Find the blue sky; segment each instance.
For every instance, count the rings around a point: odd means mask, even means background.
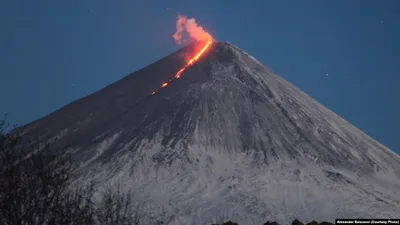
[[[0,113],[8,113],[12,123],[23,124],[44,116],[70,102],[93,92],[165,56],[179,48],[171,37],[175,29],[175,22],[178,12],[193,18],[218,40],[231,42],[254,56],[265,65],[362,130],[396,152],[400,153],[400,99],[399,77],[400,67],[400,1],[396,0],[296,0],[222,1],[218,0],[190,1],[140,0],[82,0],[78,1],[54,0],[28,1],[2,0],[0,10],[0,91]]]

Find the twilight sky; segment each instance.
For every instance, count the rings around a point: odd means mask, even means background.
[[[240,1],[204,0],[200,1],[130,0],[43,0],[39,1],[21,0],[2,0],[0,6],[0,114],[8,113],[11,123],[23,124],[42,117],[72,101],[94,92],[119,79],[165,56],[179,48],[171,37],[175,30],[175,23],[178,12],[193,18],[218,40],[230,42],[252,55],[265,65],[368,134],[393,150],[400,153],[400,87],[400,0],[394,0],[291,0],[254,0]]]

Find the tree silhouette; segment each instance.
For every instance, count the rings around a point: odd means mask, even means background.
[[[25,144],[21,141],[21,135],[24,128],[16,128],[6,133],[7,127],[6,118],[0,121],[0,224],[5,225],[128,225],[150,224],[150,220],[140,208],[134,206],[130,194],[124,194],[119,190],[107,189],[99,203],[92,202],[95,191],[95,185],[72,185],[71,178],[75,168],[70,164],[70,157],[66,154],[59,154],[63,152],[52,148],[51,141],[44,142],[32,141]]]

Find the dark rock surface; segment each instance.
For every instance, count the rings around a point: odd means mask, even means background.
[[[182,221],[191,225],[191,218],[200,224],[211,224],[215,218],[223,218],[227,215],[239,215],[234,220],[242,224],[263,224],[267,219],[289,225],[288,218],[297,218],[301,221],[330,220],[352,216],[361,217],[395,217],[400,215],[400,157],[295,87],[240,49],[228,43],[217,42],[213,44],[203,57],[184,72],[179,80],[174,80],[155,94],[151,95],[164,81],[168,81],[185,63],[181,55],[193,52],[195,44],[186,47],[148,66],[133,73],[95,93],[66,105],[55,112],[28,125],[24,136],[26,140],[37,135],[57,137],[54,146],[59,149],[65,147],[79,167],[76,179],[88,182],[95,180],[105,185],[114,185],[121,181],[123,190],[134,192],[136,201],[149,200],[154,208],[165,207],[168,215],[176,219],[176,224]]]

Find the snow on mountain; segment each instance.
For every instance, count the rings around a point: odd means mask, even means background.
[[[216,42],[201,59],[183,73],[181,79],[175,80],[154,95],[149,94],[172,76],[183,66],[182,55],[193,50],[195,43],[146,67],[95,93],[68,105],[28,126],[26,136],[38,134],[54,136],[62,134],[55,144],[62,147],[67,145],[81,167],[78,178],[87,181],[95,179],[105,184],[122,183],[125,189],[134,191],[137,200],[150,202],[155,207],[162,207],[172,219],[170,224],[209,224],[230,219],[241,224],[261,224],[269,219],[284,224],[296,218],[302,221],[320,220],[332,221],[336,218],[392,218],[400,216],[400,157],[274,73],[244,51],[228,43]]]

